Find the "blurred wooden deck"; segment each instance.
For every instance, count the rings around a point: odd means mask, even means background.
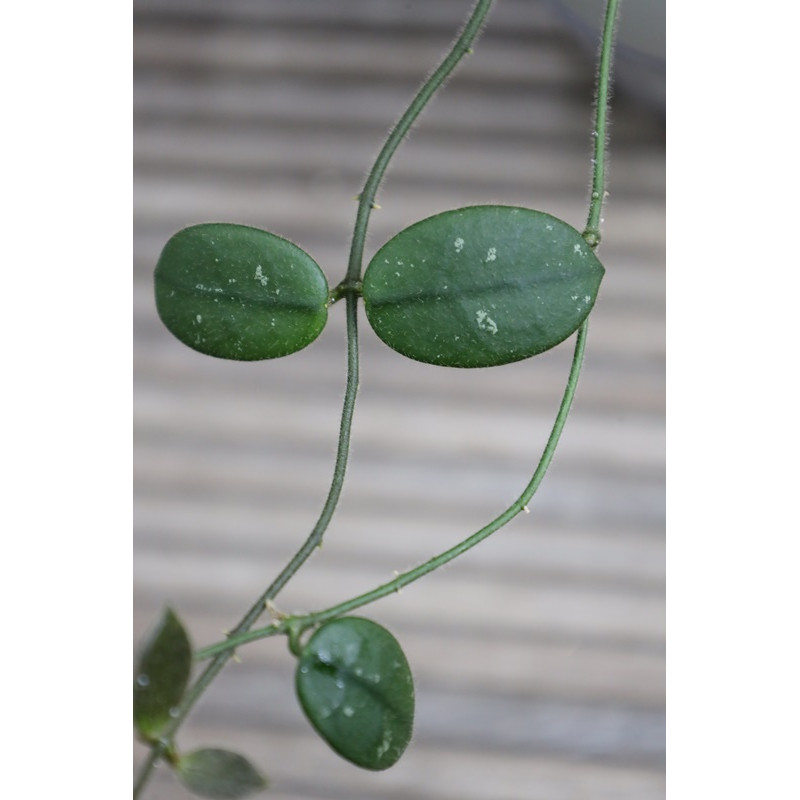
[[[397,766],[383,774],[366,773],[342,761],[311,731],[293,698],[293,660],[281,641],[249,645],[210,690],[179,739],[183,746],[212,745],[238,747],[270,775],[272,800],[659,800],[664,794],[664,121],[619,93],[613,113],[610,186],[601,256],[608,270],[590,326],[587,361],[574,409],[550,473],[526,515],[448,568],[361,612],[389,626],[402,643],[415,673],[418,709],[414,742]],[[293,240],[313,255],[334,285],[344,273],[357,192],[385,132],[441,56],[471,5],[471,0],[408,3],[403,0],[139,0],[135,13],[135,631],[138,641],[167,601],[179,611],[198,646],[219,639],[288,559],[316,519],[332,470],[345,365],[343,308],[333,307],[327,329],[309,349],[279,361],[237,365],[200,356],[173,339],[156,318],[151,273],[162,244],[180,227],[203,221],[234,221],[263,227]],[[380,343],[363,321],[362,378],[347,487],[324,547],[287,587],[277,606],[288,611],[318,609],[368,589],[453,544],[491,519],[519,494],[534,468],[555,412],[571,358],[571,343],[525,363],[476,372],[440,369],[407,361]],[[541,1],[500,0],[473,54],[431,106],[393,164],[374,213],[367,256],[401,228],[432,213],[469,204],[497,202],[542,208],[582,228],[586,206],[593,63]],[[160,769],[148,797],[175,800],[190,796]]]

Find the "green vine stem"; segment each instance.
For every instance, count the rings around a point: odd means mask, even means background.
[[[399,146],[427,104],[471,48],[493,4],[493,0],[478,0],[462,31],[441,63],[422,86],[402,116],[391,131],[375,161],[360,195],[353,239],[345,282],[353,283],[360,280],[363,258],[363,251],[370,214],[375,205],[375,196],[390,161]]]
[[[592,132],[594,144],[592,189],[587,224],[582,236],[593,249],[599,245],[601,238],[600,230],[602,207],[605,199],[607,127],[611,80],[611,69],[614,35],[619,4],[619,0],[607,0],[601,43],[597,83],[595,111],[595,124]]]
[[[463,30],[440,65],[425,82],[389,135],[370,171],[360,196],[345,280],[331,293],[332,302],[342,296],[346,297],[347,337],[347,375],[335,465],[330,489],[318,520],[303,544],[280,573],[254,604],[230,634],[231,640],[249,631],[265,610],[268,602],[274,599],[320,544],[338,504],[344,481],[349,451],[351,428],[359,381],[359,360],[357,323],[359,284],[367,229],[375,195],[391,159],[405,136],[429,101],[462,59],[470,50],[494,0],[478,0]],[[134,800],[141,795],[155,766],[172,749],[174,736],[193,707],[232,655],[232,649],[219,652],[200,675],[184,697],[174,718],[158,742],[152,745],[137,777],[133,792]]]
[[[404,587],[451,561],[475,546],[507,524],[520,513],[524,511],[539,487],[551,462],[572,404],[583,361],[588,325],[587,319],[578,331],[570,372],[558,412],[541,457],[530,481],[518,499],[487,525],[455,546],[432,558],[423,564],[398,576],[391,581],[363,594],[319,612],[288,618],[272,625],[210,646],[197,652],[195,658],[202,660],[230,651],[243,644],[292,630],[295,636],[301,631],[352,611],[398,591]]]

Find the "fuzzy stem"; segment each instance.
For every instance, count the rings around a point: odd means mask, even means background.
[[[367,226],[377,191],[392,157],[422,111],[465,55],[469,54],[494,0],[478,0],[462,31],[441,63],[422,86],[402,116],[391,131],[369,174],[360,197],[346,280],[351,282],[360,280]]]
[[[595,123],[592,134],[594,142],[592,189],[587,224],[582,236],[593,249],[599,245],[601,238],[600,229],[602,208],[605,196],[607,131],[608,113],[611,83],[611,72],[614,34],[619,4],[619,0],[608,0],[606,7],[603,32],[601,42],[596,94]]]

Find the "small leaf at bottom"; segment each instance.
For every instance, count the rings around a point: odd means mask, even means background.
[[[177,765],[177,774],[182,783],[194,793],[206,798],[242,798],[266,787],[267,781],[246,758],[236,753],[221,749],[206,748],[194,751],[182,756]]]
[[[134,676],[134,721],[136,728],[142,736],[148,739],[156,738],[171,719],[171,711],[181,701],[190,676],[192,652],[190,643],[184,627],[173,611],[167,608],[143,648]]]

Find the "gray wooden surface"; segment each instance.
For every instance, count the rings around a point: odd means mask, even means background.
[[[655,800],[664,794],[664,120],[620,93],[615,102],[603,258],[607,273],[590,327],[586,367],[562,445],[529,514],[447,568],[362,612],[390,627],[405,649],[415,673],[418,709],[414,740],[400,764],[385,773],[366,773],[338,759],[311,730],[293,698],[292,656],[275,639],[249,646],[213,686],[180,736],[181,746],[218,745],[238,748],[269,772],[274,800],[406,800]],[[343,308],[335,305],[323,335],[305,351],[275,362],[238,364],[201,357],[174,340],[156,318],[151,272],[164,241],[181,226],[207,220],[253,224],[290,238],[312,254],[335,285],[344,273],[356,195],[383,135],[444,51],[471,5],[470,0],[305,0],[140,0],[134,5],[135,289],[135,636],[141,637],[166,602],[178,609],[198,645],[218,640],[293,553],[317,517],[332,469],[344,374]],[[347,488],[323,548],[285,590],[277,605],[287,611],[319,609],[379,584],[475,531],[513,500],[528,480],[548,433],[571,359],[571,343],[523,364],[478,371],[445,370],[407,361],[378,341],[363,320],[362,379]],[[367,256],[402,227],[437,211],[495,201],[542,208],[581,228],[585,218],[593,63],[543,2],[500,0],[474,53],[435,101],[394,161],[373,218]],[[171,800],[190,796],[161,768],[149,796]]]

